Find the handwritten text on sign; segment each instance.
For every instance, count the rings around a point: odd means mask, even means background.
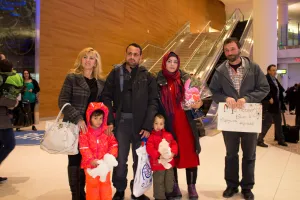
[[[257,103],[247,103],[245,104],[243,109],[236,109],[232,110],[227,107],[226,103],[219,103],[218,112],[218,130],[228,131],[241,132],[246,132],[259,133],[261,132],[262,122],[262,108],[261,104]]]

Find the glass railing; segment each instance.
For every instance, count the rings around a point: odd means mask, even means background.
[[[190,24],[191,23],[187,22],[176,32],[176,34],[171,38],[161,47],[154,45],[151,44],[147,42],[143,45],[143,58],[142,65],[146,67],[149,70],[157,60],[159,60],[166,52],[170,51],[171,48],[174,48],[178,42],[178,41],[187,36],[190,32]]]
[[[173,44],[172,42],[165,51],[163,55],[153,63],[151,67],[148,68],[148,70],[153,72],[157,72],[161,69],[161,65],[162,59],[165,53],[172,51],[176,52],[180,56],[181,60],[181,66],[185,65],[185,64],[190,57],[193,52],[197,47],[199,43],[201,43],[204,39],[202,36],[204,33],[209,31],[210,20],[198,34],[196,34],[188,33],[181,37],[178,37],[177,40],[173,40]]]
[[[284,25],[279,26],[277,31],[278,41],[278,49],[287,49],[296,48],[300,48],[300,23],[293,23],[291,22],[290,24]]]

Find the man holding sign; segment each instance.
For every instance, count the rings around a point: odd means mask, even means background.
[[[229,38],[224,41],[223,49],[227,60],[217,68],[214,74],[210,85],[210,89],[213,94],[213,99],[216,103],[225,102],[229,109],[242,109],[245,103],[260,103],[269,92],[270,88],[265,76],[259,66],[245,57],[240,57],[240,44],[236,38]],[[254,184],[254,172],[256,155],[257,133],[250,132],[228,131],[223,130],[223,135],[226,148],[225,167],[225,178],[227,186],[226,190],[223,193],[223,197],[228,198],[232,197],[238,190],[239,185],[241,186],[243,195],[246,200],[254,199],[254,196],[251,190]],[[243,157],[242,168],[243,176],[241,182],[239,182],[239,158],[238,154],[240,142],[243,152]]]

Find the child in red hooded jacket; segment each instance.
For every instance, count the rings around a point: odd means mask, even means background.
[[[146,145],[147,152],[149,155],[151,168],[153,172],[153,186],[154,198],[157,200],[162,200],[166,199],[166,194],[173,192],[174,178],[174,174],[173,167],[175,166],[175,162],[173,157],[178,154],[178,148],[177,143],[174,139],[171,133],[167,132],[164,128],[165,120],[162,115],[156,115],[154,121],[153,127],[154,129],[151,133]],[[167,159],[171,160],[169,162],[171,168],[167,169],[160,163],[159,159],[164,159],[159,150],[159,146],[163,139],[167,141],[171,150],[171,156]]]
[[[98,166],[98,161],[103,159],[105,154],[110,154],[117,158],[118,152],[118,144],[116,138],[112,135],[109,136],[104,133],[107,128],[108,109],[103,103],[93,102],[89,104],[86,113],[86,117],[88,130],[84,135],[81,131],[79,139],[80,152],[82,156],[81,167],[85,170],[86,178],[86,200],[112,200],[112,190],[110,178],[110,173],[108,173],[105,182],[101,182],[98,175],[96,178],[90,176],[87,169],[91,169]]]

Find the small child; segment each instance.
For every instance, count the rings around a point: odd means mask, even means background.
[[[153,182],[154,198],[157,200],[162,200],[167,199],[166,195],[172,192],[174,183],[174,174],[173,167],[175,166],[175,162],[173,157],[178,154],[178,148],[177,143],[174,139],[171,133],[164,130],[165,120],[162,115],[156,115],[154,121],[154,129],[148,139],[146,147],[148,153],[150,158],[150,162],[153,173]],[[166,143],[167,142],[166,146],[161,145]]]
[[[112,190],[110,178],[110,172],[108,172],[105,182],[101,182],[99,176],[94,178],[89,174],[89,170],[96,168],[99,164],[99,161],[103,162],[104,157],[107,155],[117,157],[118,153],[118,144],[116,139],[113,135],[109,136],[104,133],[107,128],[108,108],[102,103],[91,102],[89,105],[86,112],[86,117],[88,130],[85,134],[81,132],[79,139],[80,152],[82,156],[81,167],[84,169],[86,177],[86,200],[94,200],[98,199],[105,200],[112,200]]]
[[[13,66],[11,62],[5,59],[4,60],[0,60],[0,95],[1,97],[5,97],[12,100],[16,100],[19,96],[24,88],[23,82],[23,78],[13,70]]]

